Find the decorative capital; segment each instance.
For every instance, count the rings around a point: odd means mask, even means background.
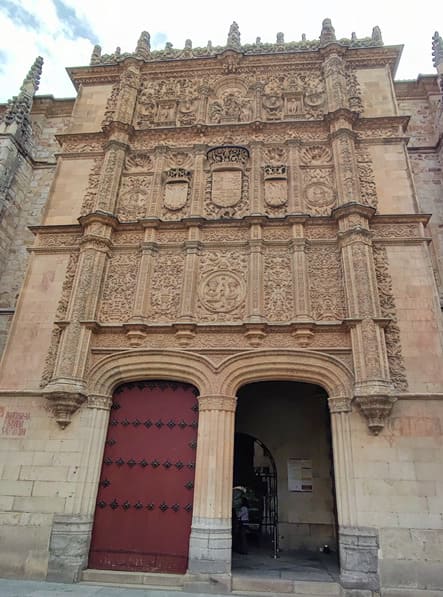
[[[87,398],[87,404],[88,408],[100,410],[104,410],[109,411],[112,405],[112,396],[102,395],[89,395]]]
[[[351,403],[351,398],[344,396],[332,396],[328,398],[328,403],[329,409],[331,414],[335,414],[349,412],[352,410]]]
[[[397,399],[393,396],[389,394],[370,394],[366,395],[359,395],[355,397],[355,400],[366,419],[368,427],[374,435],[378,435],[385,425],[385,423],[388,418]]]
[[[204,396],[199,396],[198,399],[199,408],[199,412],[208,411],[216,411],[235,412],[237,399],[237,396],[218,395],[208,395]]]

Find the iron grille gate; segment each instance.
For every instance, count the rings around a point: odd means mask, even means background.
[[[186,573],[192,513],[198,414],[197,391],[193,386],[180,383],[151,381],[125,384],[115,392],[112,407],[99,486],[89,560],[89,568],[135,571]]]

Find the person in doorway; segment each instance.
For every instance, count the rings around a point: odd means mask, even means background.
[[[249,505],[247,500],[244,496],[241,501],[240,507],[237,511],[238,535],[238,549],[239,553],[246,554],[248,553],[247,537],[246,532],[249,521]]]

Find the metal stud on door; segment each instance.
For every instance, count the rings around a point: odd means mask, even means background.
[[[118,389],[114,396],[99,486],[89,561],[89,568],[155,572],[185,573],[187,568],[190,529],[191,525],[198,413],[197,392],[193,386],[172,382],[149,382],[128,383]]]

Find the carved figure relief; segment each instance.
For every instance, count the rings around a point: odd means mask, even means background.
[[[103,289],[99,319],[103,322],[108,322],[112,321],[125,322],[131,317],[135,294],[137,277],[139,262],[139,254],[135,251],[122,253],[115,253],[109,261],[108,268]]]
[[[184,265],[184,254],[178,251],[168,250],[162,250],[156,257],[152,276],[149,318],[155,321],[172,321],[178,317],[181,289],[183,285]]]
[[[247,257],[244,253],[237,251],[206,251],[201,255],[199,269],[198,304],[197,309],[199,318],[203,321],[226,321],[243,319],[244,314],[246,287]]]
[[[307,251],[311,305],[312,315],[315,320],[325,321],[330,320],[342,320],[345,316],[345,301],[343,285],[343,275],[340,254],[338,248],[333,245],[313,246]]]
[[[265,317],[270,321],[286,321],[291,319],[293,315],[293,286],[291,268],[291,260],[287,250],[283,250],[280,248],[267,248],[264,260],[264,305]]]
[[[120,221],[124,222],[142,219],[146,214],[148,195],[151,182],[151,177],[143,176],[128,176],[123,178],[118,200],[117,215]]]

